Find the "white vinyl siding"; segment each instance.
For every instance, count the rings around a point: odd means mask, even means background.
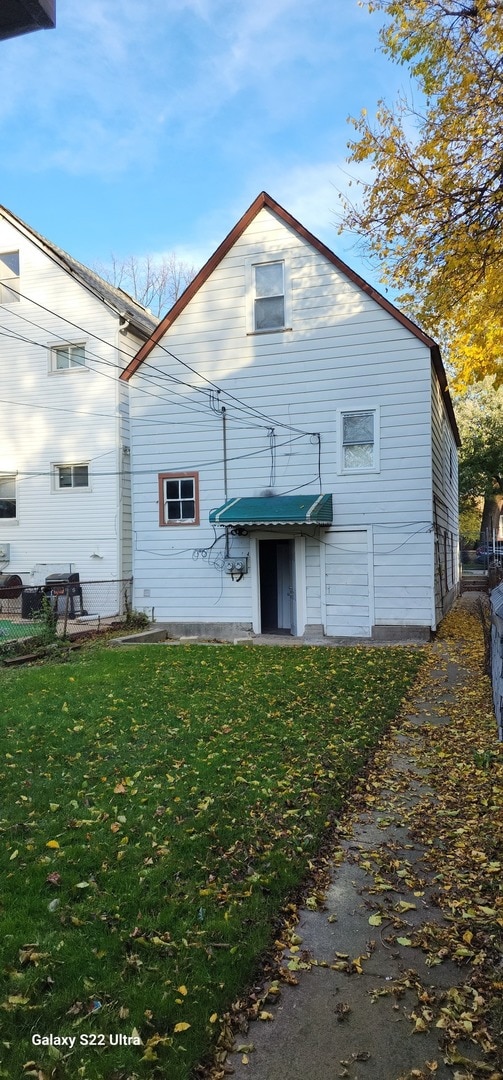
[[[326,619],[326,633],[330,636],[344,636],[369,638],[371,634],[369,564],[368,540],[366,531],[347,530],[338,532],[332,531],[328,538],[325,559]]]
[[[433,492],[432,500],[434,549],[433,550],[435,585],[435,603],[436,621],[439,622],[452,602],[459,580],[459,537],[458,514],[458,466],[456,446],[448,420],[441,390],[433,374],[431,400]]]
[[[429,348],[273,213],[264,208],[251,222],[148,357],[149,369],[180,378],[180,365],[166,354],[167,349],[197,372],[183,371],[184,387],[156,399],[142,393],[141,367],[130,383],[134,450],[135,562],[135,605],[141,608],[144,589],[159,619],[252,623],[254,586],[250,572],[238,584],[222,571],[225,532],[209,527],[208,512],[225,501],[221,414],[203,406],[200,391],[210,381],[221,387],[226,413],[228,498],[260,494],[265,490],[319,493],[318,467],[321,463],[321,491],[333,493],[334,527],[306,537],[305,594],[306,621],[311,624],[328,623],[346,636],[355,626],[359,636],[368,636],[371,625],[392,623],[430,626],[432,618],[432,564],[431,356]],[[199,470],[200,524],[196,539],[192,526],[160,530],[155,478],[169,460],[170,471]],[[284,333],[252,333],[252,266],[280,260],[285,266],[286,327]],[[339,412],[374,414],[374,449],[378,454],[379,468],[342,472]],[[351,619],[350,585],[332,578],[331,548],[341,533],[347,533],[350,563],[354,546],[358,580]],[[246,536],[230,536],[231,554],[250,554],[251,540]],[[330,586],[338,591],[326,593],[322,559],[328,557]],[[352,571],[347,566],[339,572],[348,577]]]
[[[18,251],[23,290],[15,309],[2,308],[2,322],[13,336],[0,342],[2,362],[2,397],[18,404],[0,403],[0,425],[2,449],[1,472],[17,475],[17,520],[3,520],[1,539],[10,541],[9,572],[18,573],[26,585],[54,569],[72,566],[84,581],[119,579],[125,565],[120,556],[121,528],[131,526],[129,499],[128,517],[121,516],[118,491],[122,472],[121,443],[119,439],[118,398],[121,393],[124,410],[128,410],[128,387],[117,382],[119,349],[124,350],[123,364],[133,356],[142,342],[118,333],[118,316],[51,258],[39,244],[11,223],[0,211],[0,252]],[[73,372],[86,372],[85,377],[74,377],[66,371],[48,378],[51,348],[82,345],[73,324],[86,328],[86,367],[74,367]],[[54,465],[87,464],[93,489],[86,488],[55,489]],[[34,344],[19,340],[19,314],[33,320],[35,302],[44,306],[43,330],[30,332]],[[128,571],[131,567],[131,538],[127,536]]]

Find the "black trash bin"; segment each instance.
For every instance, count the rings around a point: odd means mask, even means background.
[[[43,596],[43,591],[41,587],[23,588],[21,603],[21,617],[25,619],[29,619],[38,614],[42,610]]]

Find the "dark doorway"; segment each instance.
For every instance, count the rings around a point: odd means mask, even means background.
[[[259,540],[259,561],[261,633],[295,633],[294,553],[294,541],[290,539]]]

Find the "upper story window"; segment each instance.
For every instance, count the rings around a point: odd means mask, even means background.
[[[80,463],[78,464],[57,464],[54,468],[54,485],[56,490],[85,489],[89,489],[89,467],[87,463]]]
[[[377,471],[379,467],[378,440],[378,409],[373,409],[340,411],[340,459],[342,472],[371,471]]]
[[[0,474],[0,519],[15,519],[17,515],[16,486],[16,478],[15,474]]]
[[[198,525],[199,519],[198,473],[164,473],[159,475],[159,522],[161,526]]]
[[[276,330],[285,328],[285,296],[284,273],[284,261],[257,264],[253,267],[254,275],[254,331]]]
[[[72,369],[85,367],[85,348],[84,344],[72,344],[52,347],[51,352],[50,361],[51,371],[66,371]]]
[[[19,251],[13,251],[9,252],[0,252],[0,303],[7,304],[19,301]]]

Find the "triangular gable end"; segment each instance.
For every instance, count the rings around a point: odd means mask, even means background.
[[[106,281],[95,272],[49,240],[26,223],[6,207],[0,205],[0,216],[80,284],[85,289],[119,316],[128,320],[134,328],[137,336],[147,340],[159,321],[148,309],[128,293]]]
[[[447,412],[457,445],[461,444],[451,399],[447,385],[447,380],[438,345],[410,319],[368,283],[270,196],[263,190],[201,269],[159,324],[120,376],[121,380],[128,381],[146,359],[178,317],[253,220],[263,208],[268,208],[335,266],[343,274],[430,349],[433,364],[442,390]]]

